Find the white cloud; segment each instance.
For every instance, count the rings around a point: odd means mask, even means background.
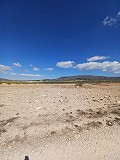
[[[93,56],[95,57],[87,58],[87,61],[91,62],[92,61],[104,60],[110,57],[102,56]]]
[[[74,62],[72,61],[60,61],[62,62],[57,62],[56,66],[62,68],[72,68],[74,64]]]
[[[111,62],[109,61],[106,61],[102,62],[90,62],[79,64],[76,66],[77,69],[82,70],[99,70],[103,71],[116,73],[120,73],[120,63],[116,61]]]
[[[113,18],[109,16],[108,16],[103,20],[103,24],[106,26],[112,26],[116,24],[117,23],[117,19]]]
[[[119,11],[117,16],[120,17],[120,11]]]
[[[17,75],[19,74],[15,73],[11,72],[10,75]]]
[[[102,23],[106,26],[110,26],[109,27],[116,25],[120,23],[120,10],[115,17],[109,16],[108,16],[104,19]]]
[[[20,76],[33,77],[41,77],[41,78],[45,76],[38,74],[30,74],[20,73],[22,74],[14,73],[10,73],[11,75],[15,76],[17,76],[15,75]]]
[[[5,74],[7,70],[8,71],[12,69],[10,66],[7,66],[0,64],[0,73]]]
[[[22,67],[22,66],[19,62],[15,63],[14,61],[13,65],[17,67]]]
[[[43,77],[43,75],[37,74],[26,74],[22,73],[24,74],[18,74],[21,76],[34,77]]]
[[[54,68],[48,68],[44,70],[50,71],[54,70]]]
[[[40,69],[36,67],[35,68],[34,66],[33,71],[39,71]]]
[[[34,65],[31,64],[28,66],[32,67]]]

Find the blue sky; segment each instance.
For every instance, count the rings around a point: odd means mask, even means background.
[[[0,77],[12,79],[35,79],[54,78],[62,76],[75,75],[83,75],[87,74],[92,75],[117,76],[120,76],[120,0],[101,0],[99,1],[93,0],[23,0],[0,0]]]

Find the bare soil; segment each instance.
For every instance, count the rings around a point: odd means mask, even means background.
[[[0,86],[0,159],[9,160],[23,160],[25,156],[29,156],[30,160],[89,160],[103,160],[120,160],[120,84],[116,83],[109,83],[105,84],[99,84],[95,85],[89,84],[81,86],[76,86],[72,84],[10,84],[12,85],[2,84]]]

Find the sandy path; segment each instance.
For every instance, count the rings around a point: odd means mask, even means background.
[[[82,87],[76,87],[73,85],[30,85],[4,85],[0,85],[0,158],[5,160],[10,159],[10,160],[19,159],[17,160],[23,159],[24,155],[29,155],[30,160],[34,159],[47,160],[58,160],[62,159],[67,160],[74,160],[101,159],[110,160],[114,159],[119,160],[120,154],[120,141],[119,143],[120,135],[120,88],[119,84],[95,85],[90,85]]]

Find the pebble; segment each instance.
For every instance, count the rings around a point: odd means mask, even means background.
[[[41,109],[41,107],[37,107],[34,109],[39,110]]]
[[[117,104],[120,105],[120,101],[117,101]]]

